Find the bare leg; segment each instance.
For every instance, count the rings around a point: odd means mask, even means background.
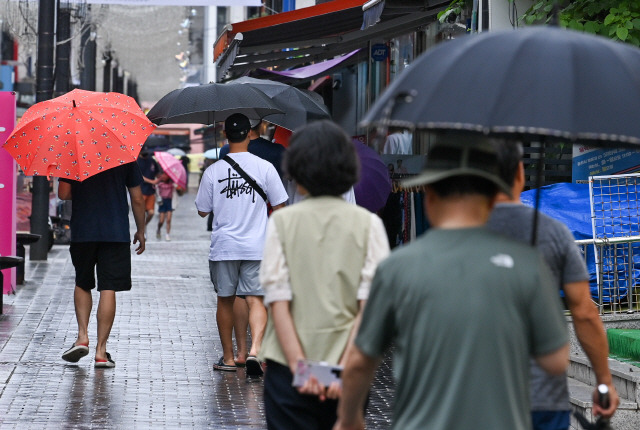
[[[154,211],[152,210],[148,210],[150,211],[146,211],[146,215],[145,224],[146,225],[150,222],[154,215]]]
[[[234,361],[232,335],[234,321],[233,320],[233,304],[235,300],[235,296],[227,297],[222,297],[218,296],[216,317],[219,334],[223,350],[223,355],[224,363],[228,365],[233,365]]]
[[[165,212],[160,212],[159,215],[159,220],[157,229],[157,233],[160,234],[161,230],[162,227],[165,220]]]
[[[169,234],[170,234],[171,227],[172,211],[170,211],[166,213],[166,233]]]
[[[76,316],[78,327],[78,336],[75,344],[78,345],[82,344],[87,345],[89,344],[88,327],[92,306],[92,296],[90,291],[84,290],[76,285],[74,292],[74,301]]]
[[[248,346],[247,333],[249,322],[249,309],[246,299],[236,298],[233,309],[234,317],[234,330],[237,348],[237,353],[235,359],[236,363],[242,364],[245,363],[248,353]]]
[[[249,308],[249,325],[251,330],[252,340],[251,348],[248,355],[257,356],[260,350],[262,340],[266,328],[267,320],[267,311],[263,303],[263,296],[246,296],[246,300]]]
[[[106,345],[115,318],[116,308],[116,296],[114,291],[105,290],[100,292],[100,298],[97,313],[97,326],[98,342],[96,348],[96,359],[106,359]]]

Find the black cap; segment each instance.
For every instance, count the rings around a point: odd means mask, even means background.
[[[227,138],[230,142],[240,142],[244,140],[248,134],[251,127],[249,119],[243,114],[236,113],[229,116],[225,121],[225,131]]]
[[[500,179],[498,157],[496,147],[491,144],[490,140],[483,137],[467,136],[446,136],[433,146],[429,152],[422,172],[414,177],[402,182],[405,187],[431,184],[455,176],[474,176],[481,177],[490,181],[497,185],[501,191],[511,196],[511,188]]]

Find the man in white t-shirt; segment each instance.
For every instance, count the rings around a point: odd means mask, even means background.
[[[275,210],[283,207],[288,197],[278,173],[272,164],[248,152],[250,123],[247,117],[241,114],[232,114],[225,122],[225,132],[230,148],[228,156],[210,166],[203,174],[195,203],[200,216],[205,217],[214,213],[209,256],[210,277],[218,296],[216,318],[224,355],[213,365],[215,370],[236,371],[232,340],[233,322],[233,305],[236,295],[245,296],[249,308],[249,323],[252,335],[252,343],[246,363],[248,376],[262,376],[262,367],[257,358],[267,321],[267,313],[263,303],[263,291],[259,283],[259,269],[264,244],[267,221],[267,199]]]

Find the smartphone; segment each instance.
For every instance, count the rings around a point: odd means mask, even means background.
[[[292,385],[296,387],[304,385],[310,376],[314,376],[322,385],[327,386],[334,382],[338,382],[341,386],[341,375],[343,368],[341,366],[330,364],[326,362],[322,362],[307,360],[299,360],[297,366]]]

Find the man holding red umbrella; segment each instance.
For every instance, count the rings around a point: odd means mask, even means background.
[[[140,255],[145,249],[145,208],[144,197],[141,190],[142,176],[137,163],[131,162],[111,169],[80,182],[61,178],[59,184],[58,193],[59,199],[72,200],[73,212],[71,220],[71,236],[70,253],[76,273],[76,284],[74,294],[74,301],[78,326],[78,336],[74,345],[61,356],[65,361],[75,362],[89,353],[88,325],[92,307],[92,297],[91,290],[95,287],[94,268],[97,269],[97,286],[100,296],[97,312],[97,340],[95,362],[95,368],[115,368],[115,362],[107,351],[106,346],[115,317],[117,291],[127,291],[131,289],[131,269],[127,189],[130,196],[137,231],[134,235],[133,244],[139,243],[135,252]]]
[[[146,139],[155,127],[149,120],[133,98],[119,93],[102,93],[75,89],[57,98],[37,103],[26,111],[19,124],[3,146],[16,160],[26,175],[43,175],[61,177],[58,191],[59,199],[72,201],[71,234],[70,252],[76,275],[74,301],[78,326],[77,341],[61,356],[65,361],[76,362],[89,353],[88,325],[92,306],[91,290],[96,287],[94,272],[96,268],[100,299],[97,312],[98,328],[95,362],[97,368],[115,368],[115,363],[105,348],[115,316],[116,301],[114,292],[129,290],[131,286],[130,244],[127,193],[128,189],[137,230],[133,239],[138,255],[145,251],[145,207],[141,186],[143,180],[140,169],[135,161]]]

